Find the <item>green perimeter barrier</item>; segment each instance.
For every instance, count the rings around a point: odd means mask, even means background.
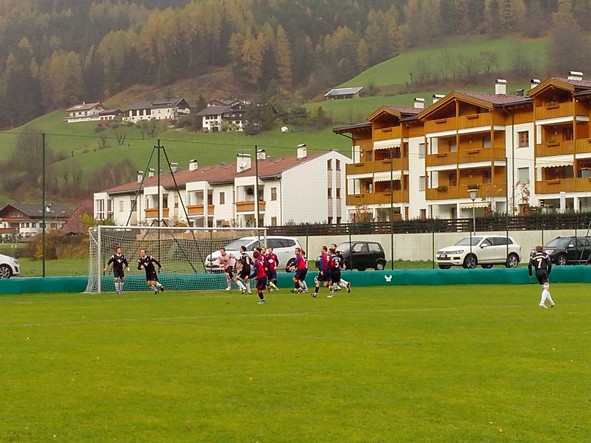
[[[389,286],[421,286],[444,285],[489,284],[537,284],[535,277],[529,277],[526,267],[511,269],[500,268],[486,269],[459,269],[439,270],[421,269],[370,271],[346,271],[342,273],[342,278],[351,283],[352,287]],[[85,291],[88,277],[82,276],[74,277],[42,277],[0,279],[0,294],[57,293],[80,293]],[[180,290],[189,287],[201,287],[208,290],[225,289],[226,281],[224,274],[161,274],[160,280],[168,290]],[[591,283],[591,266],[555,266],[552,271],[550,280],[554,283]],[[281,289],[293,289],[293,274],[285,273],[278,273],[278,284]],[[102,276],[102,292],[114,292],[113,276]],[[144,290],[148,291],[143,275],[133,275],[126,278],[127,283],[133,282]],[[306,280],[310,289],[314,285],[313,280],[318,272],[308,272]]]

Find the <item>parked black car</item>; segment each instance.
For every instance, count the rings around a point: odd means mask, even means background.
[[[558,237],[550,241],[544,246],[544,250],[550,257],[553,263],[558,265],[577,264],[586,264],[591,254],[591,236],[569,236],[567,237]]]
[[[350,242],[343,242],[338,245],[336,249],[342,253],[345,265],[347,270],[356,269],[362,272],[368,268],[379,270],[383,270],[386,265],[385,253],[383,247],[379,242],[369,241],[352,241]],[[317,268],[320,266],[318,258],[315,263]]]

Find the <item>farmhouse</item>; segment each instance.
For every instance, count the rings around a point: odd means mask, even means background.
[[[105,111],[104,106],[99,102],[87,103],[83,102],[70,107],[65,111],[69,114],[64,119],[69,123],[97,121],[101,120],[100,114]]]
[[[132,103],[129,108],[123,112],[122,122],[133,123],[137,123],[141,121],[160,120],[176,121],[181,115],[189,115],[191,111],[190,106],[184,98],[170,98],[165,99],[146,101],[137,101]]]
[[[207,107],[197,113],[197,117],[201,117],[203,130],[207,132],[220,132],[226,129],[229,130],[243,131],[245,122],[244,116],[248,102],[237,100],[229,102],[219,101],[208,103]]]
[[[382,106],[371,114],[366,122],[332,129],[336,133],[352,139],[353,161],[346,166],[347,184],[347,206],[350,220],[360,215],[359,208],[364,208],[363,218],[380,221],[421,218],[469,218],[475,210],[479,217],[490,212],[525,213],[533,207],[563,211],[591,210],[591,81],[584,80],[581,72],[571,72],[567,78],[552,77],[542,82],[534,78],[530,90],[507,94],[506,80],[497,80],[494,94],[469,91],[454,91],[444,96],[434,95],[433,103],[425,108],[420,100],[411,108],[395,106]],[[469,189],[478,191],[470,196]]]
[[[0,210],[0,231],[2,237],[13,236],[21,238],[28,237],[41,233],[43,230],[43,205],[37,204],[20,204],[15,203],[7,205]],[[73,213],[66,205],[48,203],[45,209],[45,221],[47,229],[60,229]]]
[[[159,177],[149,174],[139,173],[137,181],[105,190],[94,195],[94,217],[100,220],[111,219],[118,225],[149,225],[162,220],[170,226],[180,222],[199,227],[244,227],[255,226],[258,215],[260,226],[273,226],[291,223],[340,223],[345,221],[345,165],[351,162],[349,158],[335,151],[331,151],[308,154],[306,145],[299,145],[295,156],[279,158],[267,157],[263,150],[259,150],[255,159],[249,154],[238,154],[236,163],[202,167],[195,160],[190,162],[188,169],[163,174]]]

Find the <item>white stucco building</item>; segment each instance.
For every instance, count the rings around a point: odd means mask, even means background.
[[[163,173],[158,177],[149,172],[147,176],[140,172],[137,181],[102,191],[94,194],[94,209],[96,219],[111,219],[118,225],[149,225],[161,220],[172,226],[181,221],[192,226],[207,227],[229,226],[242,227],[255,226],[257,213],[260,226],[273,226],[291,223],[336,223],[347,222],[345,203],[345,166],[352,160],[337,151],[330,151],[308,154],[306,145],[299,145],[295,156],[276,158],[267,157],[263,150],[258,151],[256,160],[249,154],[240,154],[234,164],[199,167],[197,160],[190,161],[187,169]]]

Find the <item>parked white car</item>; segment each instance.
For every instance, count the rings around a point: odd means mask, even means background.
[[[9,278],[14,275],[18,275],[20,272],[20,266],[18,260],[9,256],[4,255],[0,253],[0,278]]]
[[[441,269],[448,269],[452,266],[462,266],[465,268],[475,268],[478,264],[484,268],[490,268],[494,265],[501,264],[513,268],[517,267],[521,259],[521,247],[510,237],[498,235],[476,235],[463,238],[454,245],[443,248],[437,251],[436,262]]]
[[[238,239],[233,241],[225,246],[226,252],[238,257],[240,254],[240,247],[244,245],[248,253],[251,257],[255,248],[263,246],[273,248],[273,252],[277,255],[279,261],[278,265],[284,267],[288,260],[295,255],[294,251],[296,247],[301,247],[297,239],[292,237],[270,236],[266,236],[266,244],[263,244],[262,238],[252,236]],[[220,254],[219,250],[211,253],[206,257],[205,264],[206,271],[213,272],[222,272],[215,263]]]

